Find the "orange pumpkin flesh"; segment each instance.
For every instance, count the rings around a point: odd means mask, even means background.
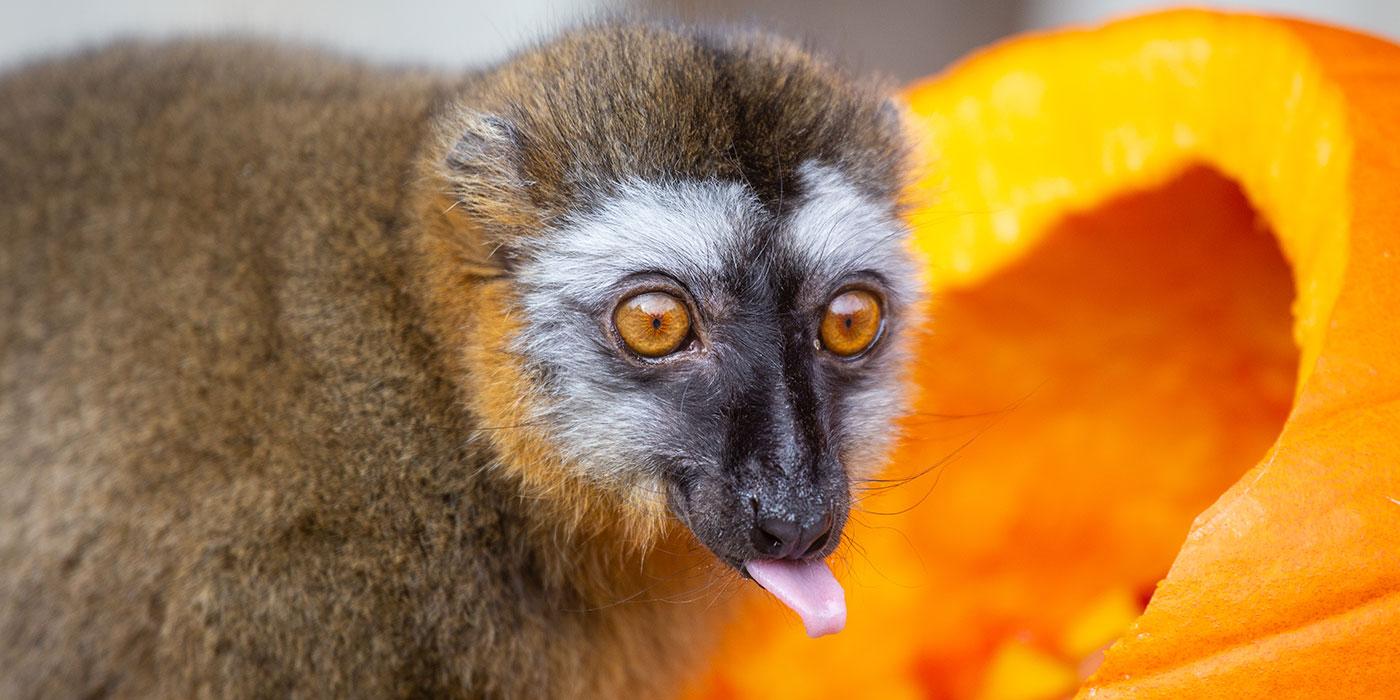
[[[851,618],[845,633],[814,642],[772,602],[758,598],[739,616],[712,669],[691,692],[697,697],[1055,698],[1069,695],[1100,658],[1095,646],[1118,640],[1078,696],[1098,698],[1390,697],[1400,684],[1400,280],[1400,48],[1375,39],[1295,21],[1175,11],[1091,30],[1030,37],[998,47],[907,93],[930,166],[912,193],[917,246],[927,257],[936,296],[928,334],[916,349],[916,405],[889,477],[924,475],[904,485],[872,483],[843,552]],[[1146,612],[1124,630],[1149,595]]]

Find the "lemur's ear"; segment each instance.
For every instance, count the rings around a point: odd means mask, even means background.
[[[453,207],[499,244],[520,233],[533,230],[539,226],[537,210],[531,205],[530,184],[523,171],[523,137],[511,121],[499,115],[468,111],[454,121],[449,145],[440,165],[442,174],[447,182],[447,195],[454,200]]]
[[[520,136],[513,124],[504,117],[494,114],[472,112],[463,115],[458,122],[458,133],[456,141],[446,156],[445,163],[448,168],[461,173],[470,174],[505,159],[515,159],[519,157]]]
[[[880,102],[874,119],[880,128],[897,132],[902,129],[902,125],[906,117],[904,104],[895,97],[887,97]]]

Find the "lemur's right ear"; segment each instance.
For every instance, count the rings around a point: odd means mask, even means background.
[[[537,229],[540,222],[529,192],[530,184],[523,171],[523,137],[510,120],[499,115],[468,111],[454,121],[448,140],[450,144],[440,163],[440,171],[447,183],[446,195],[453,200],[453,207],[499,244],[508,242],[509,237]]]
[[[504,159],[519,158],[520,136],[513,124],[504,117],[494,114],[471,112],[463,115],[457,122],[458,132],[456,140],[445,159],[445,165],[452,170],[463,173],[475,172],[482,167]]]

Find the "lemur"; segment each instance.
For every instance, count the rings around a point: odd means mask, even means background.
[[[921,287],[900,211],[909,150],[901,110],[881,83],[850,74],[790,42],[761,33],[616,21],[570,30],[472,75],[367,65],[309,50],[236,40],[128,43],[20,68],[0,83],[0,697],[641,697],[671,694],[703,655],[731,590],[758,583],[794,609],[813,635],[840,630],[847,611],[827,560],[842,539],[855,485],[882,465],[904,402],[901,375]]]

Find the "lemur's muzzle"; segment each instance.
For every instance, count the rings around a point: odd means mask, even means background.
[[[837,632],[844,628],[846,613],[844,593],[824,559],[832,547],[846,516],[846,503],[812,488],[787,488],[751,497],[754,517],[750,535],[755,556],[743,562],[742,567],[746,573],[800,616],[809,635],[814,637]]]
[[[673,483],[672,505],[703,544],[732,566],[754,580],[800,615],[810,636],[820,636],[842,630],[846,613],[843,591],[825,560],[837,545],[849,511],[850,503],[848,480],[839,461],[829,457],[799,460],[751,457],[724,469]],[[789,454],[812,454],[778,449]]]

